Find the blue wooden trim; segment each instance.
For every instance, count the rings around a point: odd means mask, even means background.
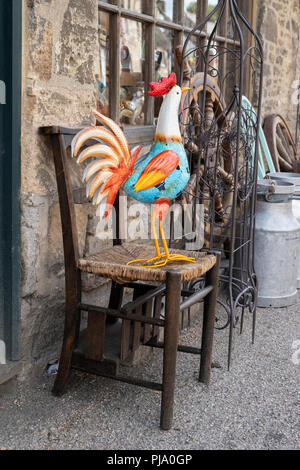
[[[274,165],[267,143],[263,130],[259,123],[259,146],[258,153],[259,157],[258,166],[258,179],[264,179],[267,173],[272,173],[276,172]],[[243,132],[248,133],[249,129],[245,121],[250,120],[254,126],[250,128],[250,135],[255,138],[256,134],[255,127],[257,123],[257,116],[255,111],[252,105],[248,99],[243,95],[242,100],[243,114],[241,123]],[[255,157],[255,145],[253,145],[252,152],[252,156],[254,160]]]
[[[22,0],[0,0],[0,43],[0,80],[4,81],[6,86],[6,104],[1,106],[0,110],[1,158],[0,162],[1,184],[0,218],[1,228],[1,253],[0,306],[4,313],[4,338],[6,345],[8,360],[19,360],[20,303],[21,275],[21,225],[20,198],[21,176],[21,100],[22,78]]]

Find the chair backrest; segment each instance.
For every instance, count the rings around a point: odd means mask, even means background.
[[[39,133],[50,137],[52,142],[53,151],[60,208],[63,238],[66,273],[73,270],[77,270],[79,254],[78,232],[76,223],[75,204],[85,204],[90,203],[86,197],[85,187],[73,188],[71,180],[70,161],[67,151],[71,144],[74,137],[82,128],[70,128],[59,126],[49,126],[39,128]],[[115,203],[116,219],[116,224],[113,243],[117,245],[121,244],[120,231],[119,197],[118,196]],[[132,127],[124,130],[129,145],[136,145],[139,141],[140,137],[138,132],[138,128]],[[151,143],[154,136],[154,129],[149,127],[145,142],[145,135],[143,135],[143,141],[147,145]]]
[[[84,196],[84,192],[80,189],[73,190],[71,182],[71,178],[67,153],[67,149],[71,144],[73,137],[81,130],[78,128],[66,128],[58,126],[40,127],[40,133],[51,137],[55,167],[58,194],[59,198],[64,250],[65,266],[66,278],[70,272],[77,271],[79,252],[78,234],[76,222],[75,207],[75,203],[83,204],[88,202]]]

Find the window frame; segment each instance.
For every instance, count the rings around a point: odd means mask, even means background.
[[[166,28],[172,31],[174,35],[174,48],[183,44],[184,35],[188,34],[193,29],[184,25],[184,0],[174,0],[173,5],[173,21],[167,21],[155,16],[156,1],[152,0],[143,0],[145,14],[121,7],[121,0],[112,0],[108,1],[98,0],[98,8],[100,15],[102,11],[110,14],[109,28],[110,44],[109,48],[110,66],[109,93],[109,107],[110,117],[117,122],[119,122],[120,87],[121,66],[119,54],[115,54],[115,50],[120,50],[120,24],[121,18],[125,18],[142,23],[145,27],[145,62],[147,66],[145,70],[145,102],[144,125],[140,126],[126,126],[126,133],[131,143],[148,143],[154,134],[154,100],[149,97],[147,92],[148,88],[148,83],[154,80],[155,72],[154,52],[155,50],[155,33],[156,27]],[[236,0],[241,9],[252,22],[255,28],[256,12],[256,0],[250,2],[247,0]],[[216,40],[220,43],[226,45],[239,45],[239,41],[227,37],[227,31],[228,5],[225,13],[226,17],[221,26],[221,35],[216,36]],[[196,20],[199,24],[208,14],[208,0],[197,0],[198,6]],[[250,71],[246,70],[244,88],[249,97],[252,88],[250,75]],[[204,38],[209,37],[207,33],[203,31],[194,33],[195,37]],[[223,62],[222,67],[227,66]]]

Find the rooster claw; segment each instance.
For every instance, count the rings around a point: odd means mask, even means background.
[[[148,269],[146,268],[154,268],[163,267],[167,265],[168,263],[173,262],[185,262],[196,263],[195,258],[191,258],[183,255],[177,254],[170,254],[170,252],[167,256],[164,252],[160,256],[152,257],[154,258],[144,259],[139,259],[131,261],[126,265],[131,265],[137,263],[141,263],[143,262],[147,264],[145,265],[146,264],[135,266],[136,267]]]

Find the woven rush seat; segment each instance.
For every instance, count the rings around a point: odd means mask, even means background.
[[[177,250],[170,250],[170,253],[194,257],[196,262],[192,263],[179,261],[179,262],[174,261],[169,263],[164,267],[155,267],[147,268],[139,267],[144,263],[138,263],[140,266],[127,265],[128,262],[138,259],[150,258],[156,256],[155,250],[152,246],[133,244],[125,244],[113,247],[91,256],[79,260],[79,270],[90,273],[117,280],[121,282],[144,280],[149,281],[166,282],[167,271],[175,270],[181,273],[181,282],[188,282],[201,277],[215,265],[217,256],[203,252],[197,252]]]

